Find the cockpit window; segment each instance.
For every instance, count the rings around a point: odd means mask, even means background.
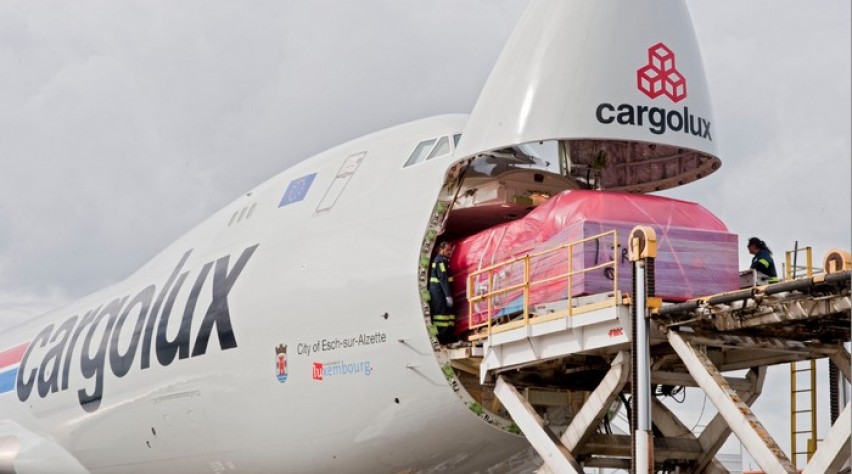
[[[436,157],[445,155],[450,153],[450,147],[448,137],[444,136],[445,137],[441,137],[437,144],[432,151],[425,160],[430,160]]]
[[[461,134],[454,134],[453,137],[454,147],[456,147],[457,149],[461,136]]]
[[[425,140],[420,142],[412,153],[407,161],[404,166],[406,167],[414,164],[419,163],[425,160],[433,146],[437,140],[436,138]]]

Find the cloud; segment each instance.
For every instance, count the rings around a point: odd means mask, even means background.
[[[699,202],[719,216],[742,240],[757,234],[775,251],[777,260],[798,241],[800,246],[812,245],[817,263],[826,251],[833,247],[849,248],[852,223],[850,180],[852,165],[850,161],[850,48],[848,39],[850,10],[849,2],[828,2],[823,9],[802,8],[799,2],[788,0],[781,4],[761,2],[689,2],[711,89],[722,168],[704,180],[670,191],[666,195]],[[740,262],[746,268],[750,257],[743,251]]]
[[[127,276],[179,235],[256,184],[319,151],[382,128],[433,114],[468,111],[525,2],[436,2],[427,6],[416,2],[258,2],[247,8],[235,3],[160,2],[87,2],[52,6],[7,1],[0,8],[0,103],[11,105],[0,110],[0,151],[4,159],[0,190],[0,284],[9,287],[59,286],[78,297]]]
[[[35,291],[28,289],[19,289],[12,291],[0,291],[0,329],[15,326],[68,303],[69,299],[62,289],[54,288],[43,288]]]

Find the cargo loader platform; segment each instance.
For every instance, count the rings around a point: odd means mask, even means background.
[[[655,394],[647,403],[650,421],[646,454],[656,471],[668,472],[728,472],[714,457],[730,434],[734,433],[765,472],[796,472],[796,468],[749,408],[761,393],[767,366],[828,357],[848,381],[852,359],[843,344],[850,341],[850,270],[841,271],[665,305],[651,295],[644,298],[634,290],[629,297],[614,285],[612,291],[533,306],[524,305],[519,312],[492,317],[479,326],[472,324],[471,347],[453,350],[453,366],[471,372],[478,370],[481,386],[489,389],[543,458],[542,472],[579,472],[592,467],[630,469],[637,457],[636,441],[628,434],[613,433],[609,423],[614,405],[638,405],[633,381],[645,365],[649,373],[645,386]],[[700,433],[693,432],[659,400],[660,396],[687,387],[699,387],[719,411]],[[850,409],[847,403],[829,435],[824,438],[803,472],[839,472],[848,459],[850,443]],[[553,422],[544,403],[536,401],[536,392],[569,394],[581,402],[562,423]],[[488,305],[503,292],[522,290],[526,302],[533,282],[525,281],[521,287],[470,295],[471,313],[474,305]],[[637,360],[636,310],[648,323],[646,361]],[[745,370],[745,375],[729,376],[724,373]],[[635,415],[630,422],[635,432],[637,422]]]

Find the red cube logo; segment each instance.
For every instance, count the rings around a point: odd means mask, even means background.
[[[675,67],[675,56],[671,49],[661,42],[651,46],[648,50],[648,63],[637,70],[637,85],[638,89],[653,100],[663,94],[670,98],[675,103],[685,98],[687,94],[686,79]]]

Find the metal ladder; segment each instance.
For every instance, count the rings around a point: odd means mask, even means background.
[[[816,360],[794,362],[790,363],[790,391],[791,409],[790,413],[791,427],[791,463],[798,468],[799,455],[806,455],[805,462],[809,461],[816,450],[817,443]],[[787,281],[795,279],[803,272],[809,277],[813,277],[815,273],[813,265],[812,250],[809,246],[800,249],[796,240],[793,251],[786,251],[785,266],[785,276]],[[805,253],[805,265],[797,265],[799,253]],[[808,435],[805,439],[804,449],[799,448],[801,439],[804,435]],[[822,273],[818,268],[816,273]],[[804,378],[798,375],[805,374]],[[799,394],[805,394],[801,398]],[[799,419],[804,418],[806,422]]]
[[[816,379],[816,360],[796,362],[790,363],[791,375],[791,461],[794,466],[798,467],[799,455],[806,455],[805,461],[809,461],[816,450],[817,438],[817,423],[816,394],[817,390]],[[799,448],[801,435],[806,435],[804,450]],[[798,374],[806,375],[800,378]],[[805,394],[801,398],[799,394]],[[808,421],[800,420],[802,418]]]

